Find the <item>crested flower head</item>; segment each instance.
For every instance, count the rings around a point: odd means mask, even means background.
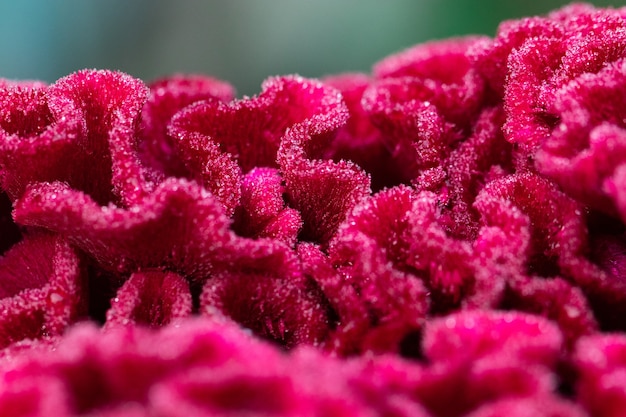
[[[346,73],[315,79],[293,75],[268,77],[257,96],[236,98],[232,85],[209,76],[176,74],[147,84],[129,75],[107,70],[82,70],[52,82],[0,80],[0,415],[120,416],[229,415],[290,416],[367,415],[471,417],[509,416],[622,416],[625,408],[626,248],[626,9],[601,9],[578,3],[542,16],[502,22],[493,38],[472,36],[419,44],[380,60],[369,73]]]

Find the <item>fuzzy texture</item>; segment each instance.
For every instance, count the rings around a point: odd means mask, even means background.
[[[229,83],[202,75],[173,75],[148,84],[120,72],[84,69],[52,83],[0,80],[0,416],[193,416],[216,415],[487,417],[494,416],[622,416],[626,405],[626,71],[626,9],[602,9],[575,3],[548,15],[503,22],[493,38],[475,36],[424,43],[380,60],[369,74],[347,73],[316,80],[293,75],[267,78],[258,96],[237,98]]]

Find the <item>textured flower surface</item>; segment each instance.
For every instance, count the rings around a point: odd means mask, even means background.
[[[626,9],[601,9],[577,3],[544,16],[503,22],[494,37],[464,37],[417,45],[377,62],[370,73],[345,73],[318,80],[292,75],[267,78],[257,96],[238,98],[229,83],[208,76],[176,74],[147,84],[126,74],[105,70],[82,70],[52,83],[0,80],[0,416],[282,416],[418,416],[431,417],[622,416],[626,414],[626,67]]]

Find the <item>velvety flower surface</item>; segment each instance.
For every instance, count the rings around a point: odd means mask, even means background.
[[[419,44],[380,60],[369,73],[335,74],[319,80],[290,75],[267,78],[257,96],[237,98],[229,83],[208,76],[176,74],[147,84],[127,74],[105,70],[82,70],[52,82],[0,80],[0,416],[194,416],[217,415],[490,417],[495,416],[622,416],[626,405],[626,110],[626,11],[576,3],[544,16],[502,22],[493,38],[473,36]]]
[[[141,117],[141,124],[139,134],[139,152],[143,163],[154,170],[155,176],[180,176],[185,174],[185,167],[177,152],[176,142],[167,133],[167,127],[172,117],[180,110],[188,105],[198,101],[211,100],[230,101],[234,96],[234,89],[227,83],[210,77],[199,75],[186,75],[181,74],[157,80],[149,84],[150,93],[143,106]]]

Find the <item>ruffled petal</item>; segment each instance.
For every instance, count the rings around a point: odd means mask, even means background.
[[[211,77],[200,75],[189,75],[177,74],[172,76],[156,80],[149,84],[150,92],[142,111],[139,145],[142,162],[156,171],[155,176],[184,176],[186,172],[185,166],[178,155],[175,143],[167,134],[167,126],[176,112],[195,102],[212,99],[227,102],[231,101],[234,96],[234,88],[229,84]]]
[[[1,114],[0,135],[0,160],[3,167],[2,180],[2,188],[14,200],[20,196],[29,183],[40,180],[69,179],[73,161],[78,153],[77,138],[84,136],[84,122],[77,112],[49,106],[49,96],[48,87],[44,85],[35,85],[8,84],[0,86],[0,110]],[[55,110],[63,112],[55,115]]]
[[[550,182],[536,175],[530,174],[515,174],[489,183],[483,190],[484,198],[508,200],[530,218],[531,230],[531,239],[528,257],[528,273],[546,276],[557,275],[560,267],[566,274],[575,273],[569,264],[577,260],[581,262],[585,255],[587,231],[583,216],[584,208],[579,204],[565,195]]]
[[[3,108],[7,122],[0,133],[0,159],[7,168],[3,185],[13,200],[18,198],[29,184],[39,181],[65,181],[76,189],[86,192],[103,205],[113,200],[126,205],[144,196],[148,186],[144,179],[135,148],[135,132],[139,115],[147,94],[147,89],[142,82],[122,73],[107,71],[83,70],[61,79],[49,87],[16,85],[6,87],[0,94],[4,101]]]
[[[584,207],[561,192],[553,183],[534,174],[518,174],[489,183],[482,192],[481,200],[494,199],[504,199],[511,202],[530,218],[530,245],[519,245],[518,249],[527,250],[525,265],[520,271],[521,275],[562,276],[579,286],[585,293],[601,326],[607,328],[623,328],[623,323],[617,318],[622,308],[626,285],[614,266],[618,259],[615,251],[599,244],[606,238],[601,235],[592,241],[589,240]],[[591,242],[595,242],[593,251],[588,250]],[[509,252],[507,257],[516,252]]]
[[[486,358],[490,361],[500,357],[512,362],[518,362],[541,365],[551,368],[556,364],[563,341],[562,335],[555,324],[542,317],[518,312],[476,311],[468,310],[430,321],[424,330],[423,343],[424,355],[432,362],[458,361],[456,360],[473,361]]]
[[[241,201],[235,212],[233,228],[240,236],[257,238],[262,237],[277,239],[292,245],[296,243],[298,231],[301,227],[302,223],[299,213],[294,209],[287,207],[283,198],[284,188],[281,177],[278,171],[272,168],[255,168],[246,174],[243,178],[241,186]]]
[[[110,71],[81,71],[59,80],[49,89],[50,105],[61,118],[67,112],[70,117],[78,115],[85,129],[85,136],[79,142],[80,153],[86,157],[82,165],[73,161],[73,170],[69,184],[73,179],[84,181],[72,187],[86,192],[101,204],[119,199],[121,204],[131,204],[144,197],[148,189],[136,151],[136,140],[135,135],[140,113],[148,92],[146,87],[141,81],[124,74]]]
[[[113,206],[100,206],[88,196],[59,183],[49,184],[44,183],[31,187],[16,206],[14,216],[20,224],[42,227],[67,237],[70,241],[89,254],[106,270],[121,273],[129,273],[147,268],[171,268],[192,280],[202,282],[214,272],[224,270],[272,271],[280,274],[290,252],[287,246],[280,241],[267,239],[254,240],[237,236],[230,228],[230,219],[226,216],[222,205],[205,190],[196,184],[182,179],[167,179],[140,203],[126,209]]]
[[[518,398],[505,399],[484,405],[466,416],[468,417],[498,417],[502,416],[515,417],[586,417],[587,413],[579,406],[554,396],[539,396],[536,398],[526,398],[522,399]]]
[[[475,72],[467,53],[477,44],[484,42],[487,37],[471,37],[456,38],[417,45],[399,53],[387,57],[373,66],[373,72],[376,78],[398,78],[409,77],[420,80],[417,89],[412,90],[411,99],[432,103],[447,120],[460,124],[469,121],[475,113],[482,101],[484,87],[482,78]]]
[[[358,305],[346,292],[331,291],[328,296],[335,304],[348,303],[337,309],[340,321],[337,337],[345,337],[343,326],[349,324],[353,333],[355,323],[361,330],[361,335],[352,335],[353,343],[361,350],[384,351],[398,351],[403,340],[418,331],[423,324],[429,307],[426,287],[420,278],[412,274],[406,263],[410,245],[404,234],[413,197],[411,191],[405,187],[395,187],[381,192],[357,205],[340,228],[330,247],[331,260],[338,267],[345,286],[350,286],[358,296]],[[362,310],[366,311],[367,328],[363,326]],[[322,288],[327,288],[328,284],[321,284]],[[416,350],[414,346],[408,349]]]
[[[599,416],[616,417],[622,414],[626,406],[626,338],[621,334],[613,335],[597,335],[581,339],[576,348],[574,359],[579,376],[576,388],[577,397],[592,416]]]
[[[448,236],[444,228],[439,222],[440,214],[437,198],[432,192],[420,192],[415,200],[411,209],[410,227],[406,234],[411,237],[409,256],[407,263],[418,275],[423,277],[431,293],[432,313],[443,313],[458,307],[476,308],[483,307],[491,307],[497,304],[504,288],[503,282],[499,276],[491,276],[481,272],[480,265],[475,262],[473,248],[469,242]]]
[[[430,92],[422,93],[425,88],[422,80],[410,77],[382,79],[368,88],[363,95],[362,104],[374,125],[383,132],[386,147],[391,150],[392,156],[402,168],[402,182],[406,183],[416,178],[422,170],[435,167],[448,155],[451,143],[459,139],[458,133],[454,132],[452,126],[431,102]]]
[[[204,286],[200,300],[200,313],[207,316],[223,316],[235,321],[245,328],[250,329],[259,337],[273,341],[288,349],[303,344],[318,346],[325,340],[328,333],[328,310],[321,292],[296,270],[284,277],[226,273],[211,277]]]
[[[316,85],[315,93],[326,105],[328,110],[302,123],[295,125],[284,134],[278,152],[278,162],[285,181],[286,197],[289,204],[300,212],[303,220],[303,227],[299,236],[301,240],[326,244],[334,235],[339,225],[345,218],[348,212],[362,199],[370,193],[370,180],[366,173],[351,162],[342,160],[338,162],[320,159],[325,152],[337,129],[345,123],[348,115],[339,93],[335,90]]]
[[[439,221],[449,235],[466,240],[472,240],[476,238],[479,225],[478,212],[472,207],[479,192],[486,183],[513,170],[513,164],[510,144],[505,141],[501,132],[502,121],[504,116],[502,110],[497,108],[485,108],[473,126],[473,133],[455,149],[451,152],[449,157],[438,167],[425,172],[413,182],[414,187],[419,190],[431,191],[437,193],[439,204],[442,208],[442,213]]]
[[[481,75],[486,78],[490,86],[499,97],[504,96],[505,82],[508,71],[508,59],[511,52],[521,47],[528,39],[548,39],[562,36],[564,30],[558,22],[544,17],[531,17],[518,20],[505,21],[499,25],[495,39],[490,41],[484,40],[476,44],[470,52],[471,59]]]
[[[553,74],[556,70],[566,47],[561,41],[549,38],[526,40],[520,48],[513,51],[509,58],[509,65],[508,80],[504,95],[504,101],[507,117],[503,129],[506,139],[530,151],[534,151],[537,147],[555,128],[558,123],[558,116],[555,116],[551,108],[552,94],[554,87],[547,84],[551,81],[546,74]]]
[[[87,308],[86,297],[86,278],[78,255],[66,241],[57,237],[45,235],[29,235],[6,252],[0,260],[0,349],[23,340],[49,338],[60,335],[73,323],[84,316]]]
[[[400,184],[404,181],[401,164],[396,161],[387,145],[382,132],[373,125],[362,103],[363,94],[374,80],[366,74],[349,73],[325,78],[324,83],[338,89],[341,93],[348,109],[349,117],[346,123],[339,128],[334,139],[330,144],[325,158],[331,159],[335,161],[345,160],[352,161],[368,173],[371,179],[372,191],[376,192],[384,188]]]
[[[624,97],[623,90],[626,80],[623,74],[626,64],[626,60],[621,60],[613,64],[608,65],[596,74],[584,74],[568,84],[557,92],[554,110],[560,121],[555,131],[545,142],[536,155],[538,170],[555,181],[569,194],[590,206],[608,213],[625,217],[625,213],[618,204],[619,198],[614,186],[616,180],[614,176],[617,169],[626,162],[625,127],[622,116]]]
[[[369,315],[366,307],[363,303],[356,289],[350,285],[346,285],[345,278],[334,268],[326,255],[315,245],[308,243],[302,243],[297,249],[302,267],[303,275],[314,282],[323,294],[328,306],[328,320],[329,334],[323,345],[324,349],[340,355],[352,354],[361,350],[361,342],[363,337],[370,325]]]
[[[277,152],[283,135],[287,129],[297,124],[306,123],[321,115],[325,115],[341,104],[337,92],[315,81],[296,76],[270,78],[263,83],[263,92],[257,97],[247,98],[227,104],[216,101],[206,101],[190,106],[177,114],[172,120],[168,133],[177,140],[178,151],[185,163],[192,177],[201,181],[211,192],[219,197],[229,211],[234,209],[240,198],[240,177],[255,167],[276,167]]]
[[[158,271],[133,273],[120,289],[111,303],[111,307],[107,312],[106,317],[105,328],[123,325],[143,325],[151,327],[158,327],[166,325],[175,320],[190,316],[192,312],[192,298],[187,281],[177,274]]]

